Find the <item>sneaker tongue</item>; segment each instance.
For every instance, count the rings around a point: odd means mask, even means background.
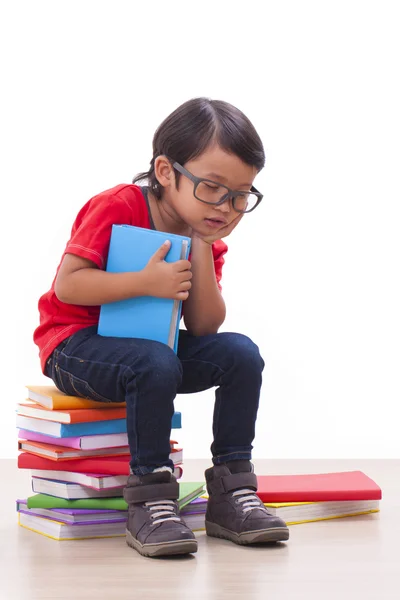
[[[233,461],[230,461],[226,463],[226,465],[229,469],[232,474],[248,472],[252,472],[253,468],[252,467],[252,463],[248,460],[237,460]]]
[[[159,472],[153,472],[146,475],[140,476],[140,481],[142,485],[146,485],[158,483],[169,483],[171,480],[171,476],[172,474],[168,471],[161,471]]]

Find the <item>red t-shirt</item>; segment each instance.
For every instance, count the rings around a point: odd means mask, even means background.
[[[66,338],[81,329],[98,323],[100,307],[75,305],[63,303],[57,298],[54,289],[57,274],[63,258],[66,253],[73,254],[91,260],[101,269],[105,269],[113,224],[124,224],[151,229],[151,224],[147,202],[139,186],[130,184],[122,184],[97,195],[87,202],[80,211],[72,227],[71,236],[65,249],[50,290],[41,297],[38,305],[40,316],[40,324],[35,331],[33,338],[38,347],[42,370],[44,373],[46,361],[56,347]],[[212,245],[216,278],[219,288],[222,274],[222,268],[227,247],[223,241],[219,240]]]

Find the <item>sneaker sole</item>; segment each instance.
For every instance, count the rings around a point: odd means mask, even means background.
[[[141,544],[137,539],[133,537],[130,531],[126,530],[126,541],[129,546],[133,548],[142,555],[148,557],[153,557],[173,555],[182,555],[197,552],[198,546],[197,540],[180,540],[164,542],[157,544]]]
[[[206,521],[206,532],[208,536],[226,539],[240,545],[247,545],[259,543],[267,543],[285,541],[289,539],[289,529],[286,527],[281,527],[245,532],[238,534],[214,523]]]

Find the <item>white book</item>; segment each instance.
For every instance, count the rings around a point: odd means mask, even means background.
[[[58,481],[41,478],[34,476],[32,479],[32,488],[33,492],[57,497],[67,499],[72,499],[101,498],[122,496],[123,492],[124,486],[98,490],[96,489],[74,483],[62,481]]]
[[[55,480],[61,482],[69,482],[77,484],[96,490],[113,489],[122,487],[126,485],[128,479],[128,475],[100,475],[81,473],[69,471],[46,470],[40,469],[32,469],[31,472],[32,477],[37,477],[42,479]]]
[[[82,436],[79,438],[80,442],[80,448],[83,450],[87,450],[117,447],[124,446],[128,446],[128,438],[127,433],[120,433],[118,434],[103,434]]]
[[[127,475],[100,475],[74,472],[70,471],[64,471],[37,469],[31,469],[31,473],[32,477],[61,482],[68,482],[77,484],[96,490],[100,490],[111,489],[115,491],[118,488],[124,487],[127,483],[128,477]],[[179,480],[182,476],[183,471],[181,465],[176,465],[174,471],[174,476]],[[120,494],[111,494],[115,496]]]

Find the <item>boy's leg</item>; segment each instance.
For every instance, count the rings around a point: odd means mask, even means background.
[[[178,353],[183,369],[182,383],[177,393],[188,393],[200,391],[217,386],[213,422],[213,442],[211,448],[214,466],[205,472],[209,497],[206,518],[206,527],[208,535],[229,539],[240,544],[286,540],[289,536],[289,531],[284,521],[270,514],[256,495],[257,481],[250,461],[259,401],[264,363],[257,346],[246,336],[233,333],[222,333],[195,338],[186,332],[181,332]]]
[[[199,337],[192,336],[185,331],[181,331],[179,341],[178,354],[183,370],[182,382],[177,393],[191,393],[217,386],[213,420],[213,432],[214,440],[211,448],[214,464],[221,464],[233,460],[243,459],[250,460],[258,408],[264,363],[257,346],[246,336],[234,333],[222,333]]]
[[[192,532],[179,517],[176,500],[179,496],[179,485],[172,474],[173,464],[169,458],[171,423],[174,410],[174,400],[182,375],[181,364],[174,352],[166,345],[142,339],[104,337],[97,335],[97,326],[81,330],[60,344],[53,353],[47,364],[47,373],[62,392],[106,402],[127,402],[127,428],[131,457],[132,474],[124,491],[124,496],[129,505],[127,529],[127,542],[142,554],[150,556],[196,552],[197,542]],[[164,470],[158,471],[161,466]]]

